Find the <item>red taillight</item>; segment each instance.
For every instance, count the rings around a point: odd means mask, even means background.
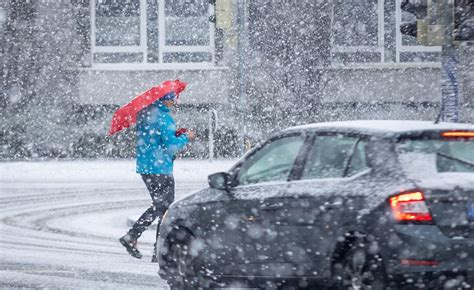
[[[427,206],[425,202],[424,194],[420,191],[414,191],[412,192],[404,192],[394,196],[390,197],[389,201],[392,212],[395,220],[403,222],[407,221],[424,222],[432,222],[432,217]]]
[[[473,138],[474,136],[474,132],[472,131],[448,131],[446,132],[442,132],[441,135],[443,137],[450,138]]]
[[[439,261],[433,260],[424,260],[406,259],[401,259],[400,262],[401,265],[408,266],[437,266],[441,263]]]

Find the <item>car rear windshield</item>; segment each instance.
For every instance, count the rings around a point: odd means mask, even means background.
[[[457,138],[453,139],[431,138],[418,138],[414,139],[402,139],[397,145],[397,150],[400,162],[402,163],[403,167],[416,174],[427,174],[447,172],[461,172],[474,173],[474,138]]]

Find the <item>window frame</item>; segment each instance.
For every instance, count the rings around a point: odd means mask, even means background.
[[[330,177],[333,178],[340,178],[349,179],[362,173],[368,173],[372,168],[367,152],[367,148],[369,141],[369,136],[359,134],[349,133],[330,131],[326,131],[322,132],[313,132],[311,138],[310,142],[307,147],[304,156],[301,156],[304,160],[296,175],[294,176],[294,180],[303,180],[301,181],[310,180],[315,180],[328,179],[326,178],[303,178],[303,174],[305,166],[312,148],[316,143],[319,136],[335,136],[340,135],[344,137],[357,139],[352,148],[352,151],[349,157],[346,161],[344,165],[343,174],[341,177]],[[361,141],[364,142],[365,156],[366,163],[367,169],[354,174],[350,176],[346,176],[349,170],[350,163],[353,157],[356,148]]]
[[[402,22],[402,11],[400,7],[402,0],[387,1],[381,0],[377,0],[377,9],[378,41],[377,45],[366,46],[346,45],[335,45],[336,34],[335,25],[336,20],[334,11],[335,7],[333,2],[330,18],[330,60],[331,68],[343,69],[358,68],[376,68],[396,65],[402,67],[440,67],[440,59],[436,60],[437,55],[441,53],[441,46],[403,45],[402,39],[402,35],[399,28]],[[371,53],[375,54],[378,60],[378,53],[380,56],[380,61],[363,61],[357,60],[345,62],[337,58],[342,55],[347,54],[351,54],[356,57],[364,53]],[[411,53],[415,54],[417,53],[426,58],[421,60],[404,60],[404,54],[409,54]],[[435,58],[433,61],[429,58]]]
[[[159,31],[163,33],[159,33],[159,63],[163,65],[163,54],[173,52],[206,52],[212,55],[211,63],[214,63],[215,58],[214,49],[215,28],[213,22],[209,21],[209,45],[207,46],[171,45],[166,45],[166,28],[165,13],[165,1],[158,1],[158,15]],[[214,15],[214,6],[209,4],[208,5],[208,15]]]
[[[96,24],[96,5],[99,0],[93,0],[90,2],[91,16],[91,51],[93,54],[96,53],[144,53],[144,59],[146,56],[146,44],[147,40],[146,35],[146,0],[139,0],[140,20],[140,25],[139,29],[140,37],[140,44],[137,46],[98,46],[96,43],[96,33],[97,29]]]
[[[209,45],[205,46],[175,45],[166,45],[165,10],[165,1],[157,0],[158,28],[158,62],[148,62],[148,31],[147,26],[149,25],[147,9],[151,9],[146,0],[139,0],[140,18],[140,45],[136,46],[98,46],[96,43],[97,30],[96,23],[96,3],[100,0],[91,0],[89,4],[90,8],[90,34],[91,52],[90,64],[91,68],[102,69],[123,69],[123,64],[127,65],[127,70],[134,69],[153,69],[186,68],[203,69],[215,66],[215,23],[209,21]],[[115,63],[95,62],[95,55],[98,53],[140,53],[142,57],[140,62],[119,62]],[[164,62],[163,54],[170,53],[209,53],[211,57],[210,62]],[[214,15],[214,5],[205,1],[208,6],[208,15]]]
[[[331,25],[330,23],[331,30],[330,34],[331,52],[331,63],[336,64],[339,62],[334,62],[334,55],[340,53],[359,53],[363,52],[378,53],[380,54],[380,63],[385,62],[385,21],[384,19],[385,15],[384,8],[385,0],[377,0],[377,45],[371,46],[363,46],[353,45],[349,46],[343,45],[335,45],[335,34],[336,36],[335,25],[336,20],[335,17],[335,4],[333,3],[331,14]],[[354,62],[353,64],[359,64],[359,62]]]

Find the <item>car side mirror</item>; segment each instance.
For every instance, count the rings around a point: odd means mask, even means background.
[[[231,187],[231,176],[229,173],[225,172],[217,172],[219,173],[215,173],[208,176],[208,181],[211,188],[219,189],[228,191]]]

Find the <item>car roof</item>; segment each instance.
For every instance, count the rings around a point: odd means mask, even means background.
[[[411,133],[427,131],[434,131],[469,130],[474,130],[474,124],[462,123],[447,123],[445,122],[435,123],[431,121],[403,120],[355,120],[353,121],[323,122],[297,126],[286,129],[284,132],[291,131],[305,131],[336,132],[353,133],[387,137],[403,135]]]

